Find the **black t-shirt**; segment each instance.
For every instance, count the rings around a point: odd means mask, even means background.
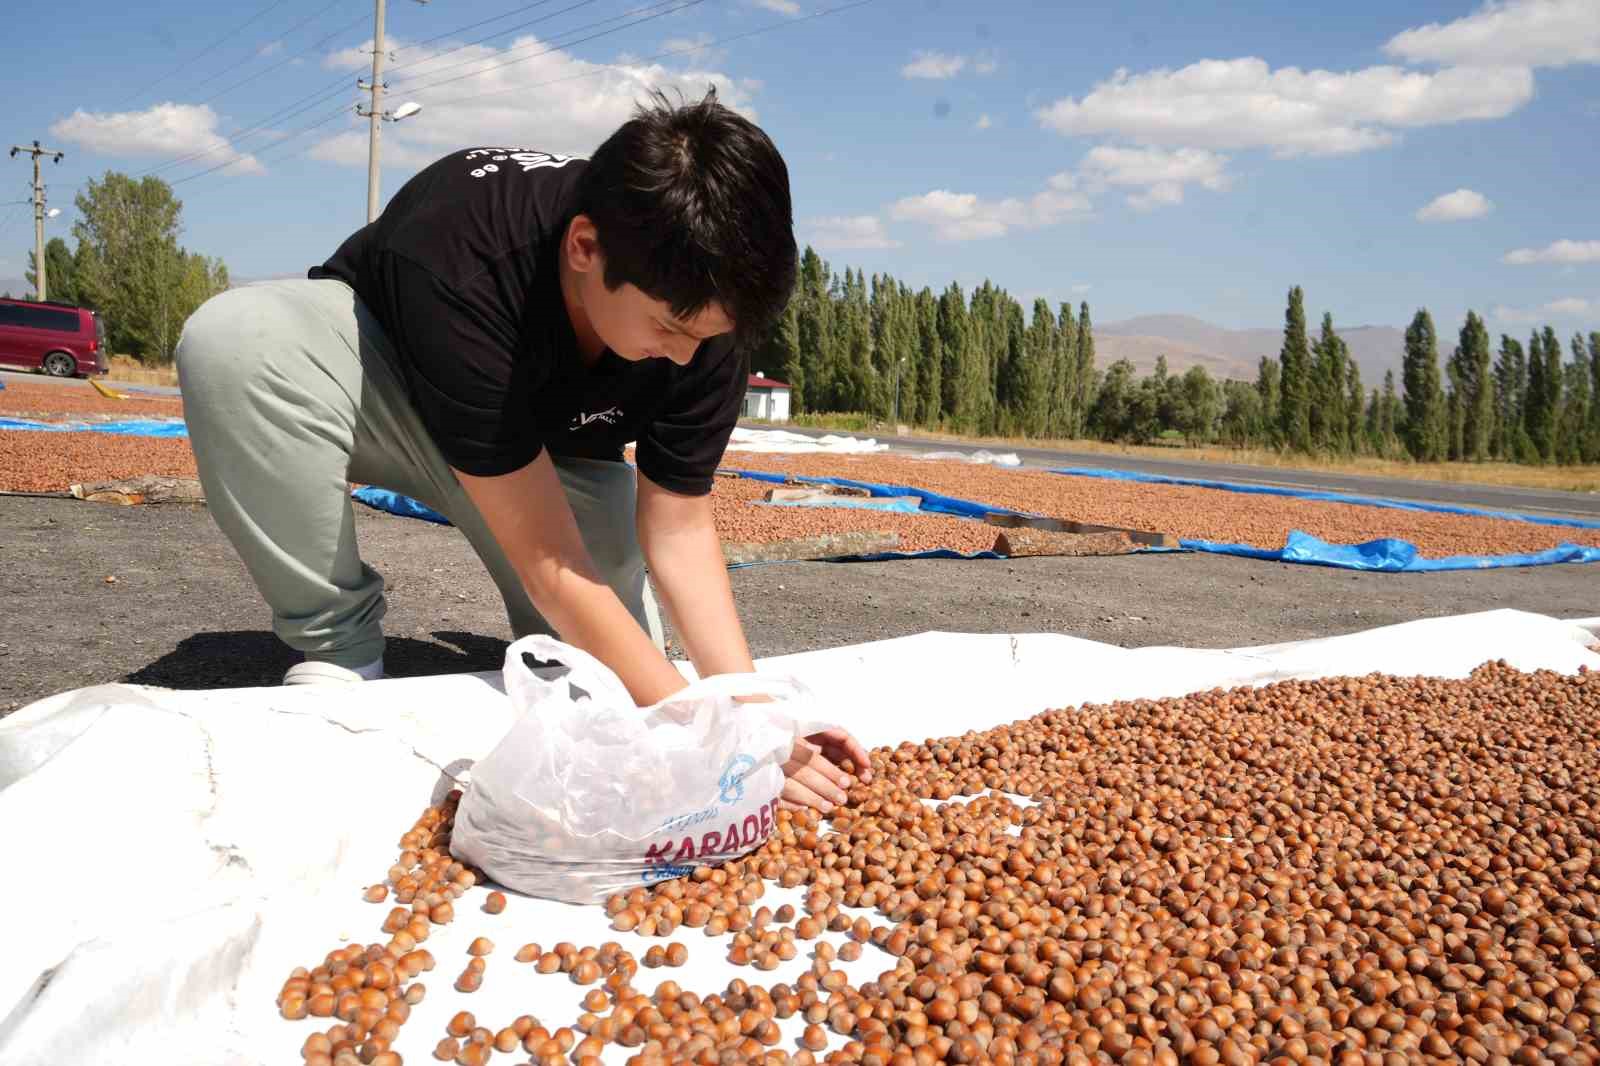
[[[384,327],[417,413],[451,466],[470,474],[489,477],[520,469],[547,448],[554,454],[620,460],[625,443],[637,440],[636,463],[646,478],[675,492],[706,495],[742,406],[747,374],[730,334],[704,341],[687,367],[662,358],[631,362],[606,349],[593,367],[584,366],[560,291],[557,253],[568,223],[575,216],[577,184],[586,160],[525,149],[479,148],[454,152],[425,168],[402,186],[377,220],[353,234],[326,263],[309,270],[309,277],[345,280]]]

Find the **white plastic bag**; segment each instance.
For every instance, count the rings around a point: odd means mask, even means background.
[[[474,765],[454,822],[452,852],[502,885],[531,895],[577,903],[598,902],[615,892],[685,874],[697,865],[719,863],[754,849],[771,833],[784,780],[782,769],[797,739],[828,727],[808,719],[814,699],[796,680],[755,675],[724,675],[698,681],[651,708],[638,708],[615,673],[590,655],[545,635],[516,640],[507,650],[504,671],[506,691],[520,717],[493,751]],[[764,702],[739,702],[743,696],[765,697]],[[546,665],[529,667],[523,653]]]

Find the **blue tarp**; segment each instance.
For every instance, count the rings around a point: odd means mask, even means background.
[[[79,422],[55,423],[0,417],[0,430],[12,430],[54,432],[94,432],[118,435],[169,438],[188,438],[187,425],[181,421],[168,421],[148,419],[141,419],[110,422]]]
[[[1495,556],[1455,556],[1436,559],[1421,558],[1416,547],[1403,539],[1383,538],[1356,545],[1331,544],[1299,530],[1290,530],[1284,548],[1268,549],[1196,539],[1181,539],[1179,549],[1271,561],[1315,565],[1373,572],[1434,572],[1572,563],[1600,562],[1600,548],[1567,544],[1541,552]],[[866,488],[876,497],[921,496],[924,511],[976,519],[990,512],[1021,513],[907,487],[835,478],[794,477],[794,481]],[[447,520],[415,500],[383,489],[363,488],[353,493],[358,500],[396,514],[443,523]],[[946,549],[912,553],[889,552],[853,557],[853,561],[881,561],[912,558],[1004,559],[991,551],[967,555]],[[783,484],[788,476],[757,471],[732,471],[754,480]],[[1517,517],[1460,507],[1460,513],[1493,514],[1497,517]],[[1126,480],[1176,480],[1141,474]],[[1141,553],[1165,552],[1171,549],[1144,548]],[[1338,502],[1364,502],[1361,498],[1349,497]],[[1203,487],[1223,487],[1229,483],[1217,483]],[[1100,471],[1098,477],[1115,472]]]
[[[957,517],[981,519],[989,513],[1028,514],[1001,507],[974,502],[912,487],[875,483],[835,477],[800,477],[790,475],[726,468],[746,478],[783,485],[792,477],[794,481],[807,484],[826,484],[865,489],[875,497],[918,496],[922,499],[921,512],[952,515]]]
[[[417,518],[436,523],[447,525],[451,524],[447,518],[413,498],[385,489],[370,486],[366,486],[352,491],[353,498],[372,507],[404,517]]]
[[[1282,549],[1263,549],[1248,545],[1222,543],[1203,540],[1180,539],[1180,546],[1190,550],[1272,561],[1307,564],[1376,572],[1436,572],[1569,563],[1600,562],[1600,547],[1588,547],[1568,543],[1542,552],[1493,556],[1454,556],[1430,559],[1421,557],[1415,546],[1404,540],[1389,538],[1377,539],[1357,545],[1332,544],[1298,530],[1291,530]]]
[[[1545,525],[1600,529],[1600,521],[1547,516],[1437,503],[1395,500],[1388,498],[1277,486],[1258,485],[1196,478],[1186,478],[1092,467],[1051,468],[1052,473],[1148,483],[1182,485],[1251,494],[1269,495],[1329,502],[1353,504],[1408,511],[1443,513],[1521,521]]]

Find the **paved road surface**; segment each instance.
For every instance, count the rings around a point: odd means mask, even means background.
[[[1600,494],[1341,474],[1328,472],[1221,463],[1176,458],[1166,459],[1062,450],[989,446],[989,450],[1015,452],[1026,466],[1047,467],[1083,466],[1175,476],[1380,496],[1387,498],[1479,507],[1545,515],[1600,519]],[[972,453],[981,447],[915,437],[879,437],[880,442],[889,444],[892,452],[958,451]],[[790,427],[793,432],[819,437],[831,431]],[[841,433],[837,435],[865,438],[871,434]]]
[[[973,633],[1061,632],[1126,647],[1157,645],[1226,648],[1337,634],[1424,617],[1510,607],[1568,619],[1597,615],[1595,563],[1428,574],[1376,574],[1200,554],[1175,553],[1113,557],[774,564],[732,571],[738,611],[756,656],[770,656],[936,630]],[[69,500],[0,498],[0,716],[35,698],[91,684],[121,680],[183,688],[276,684],[295,657],[270,631],[272,619],[239,559],[204,509],[181,505],[119,507]],[[509,630],[497,590],[458,530],[357,507],[354,523],[363,558],[387,579],[387,670],[398,676],[501,669]]]
[[[91,387],[85,379],[57,378],[38,373],[21,372],[0,369],[0,381],[9,384],[15,382],[40,383],[70,388],[74,387],[87,390]],[[137,385],[119,382],[106,382],[119,390],[142,394],[146,393],[158,395],[179,395],[179,389],[173,386]]]

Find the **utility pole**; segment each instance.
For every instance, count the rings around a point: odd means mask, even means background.
[[[368,87],[370,94],[369,111],[369,161],[367,207],[367,222],[372,222],[378,216],[380,135],[382,116],[381,100],[384,86],[381,77],[385,54],[384,43],[385,0],[375,0],[375,23],[371,82]]]
[[[10,156],[14,158],[20,153],[31,154],[33,165],[33,179],[32,194],[35,224],[35,244],[36,294],[39,302],[47,300],[47,284],[44,245],[45,191],[41,176],[40,156],[51,155],[59,165],[65,152],[41,147],[36,138],[30,147],[12,145]]]
[[[380,166],[380,134],[382,121],[398,121],[420,110],[420,106],[414,103],[407,103],[393,113],[382,111],[382,97],[386,86],[382,80],[383,65],[385,57],[385,28],[386,0],[375,0],[374,40],[372,70],[370,83],[357,82],[359,88],[369,93],[368,109],[364,112],[357,105],[357,113],[369,118],[369,158],[367,200],[367,222],[371,223],[377,218],[379,211]],[[415,0],[420,4],[426,4],[429,0]]]

